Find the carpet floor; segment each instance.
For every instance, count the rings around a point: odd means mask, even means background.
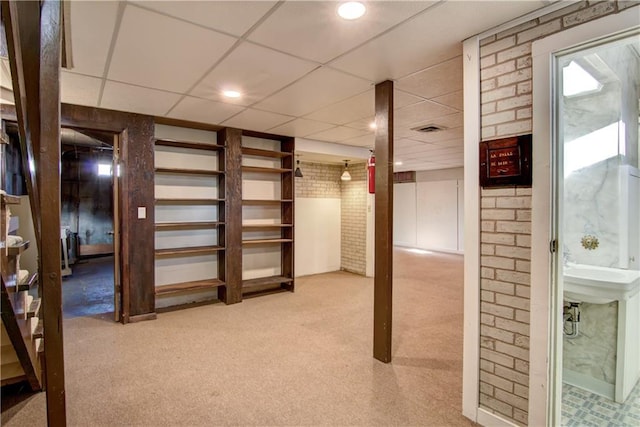
[[[125,325],[115,324],[110,315],[68,318],[64,322],[66,388],[68,425],[100,426],[321,425],[367,425],[465,426],[473,424],[461,415],[463,295],[463,260],[461,256],[445,254],[416,254],[398,248],[394,253],[393,362],[387,365],[372,358],[373,279],[342,272],[337,272],[297,278],[295,293],[282,293],[248,299],[240,304],[228,306],[217,304],[160,314],[157,320]],[[2,426],[38,426],[46,424],[45,393],[37,393],[2,409]]]

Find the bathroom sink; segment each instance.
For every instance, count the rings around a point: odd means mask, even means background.
[[[618,300],[626,300],[640,291],[640,271],[611,268],[569,263],[563,268],[564,288],[564,299],[568,301],[577,302],[583,302],[599,304],[603,304]]]

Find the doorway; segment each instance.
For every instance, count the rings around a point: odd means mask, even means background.
[[[79,129],[62,128],[61,133],[61,230],[63,290],[63,311],[65,318],[88,316],[114,316],[115,321],[119,320],[120,305],[119,286],[120,269],[119,254],[119,217],[118,136],[111,133]]]
[[[555,56],[554,78],[555,128],[556,171],[554,175],[557,195],[553,208],[559,244],[557,267],[558,294],[562,297],[561,332],[557,355],[563,369],[556,374],[562,376],[562,425],[574,422],[584,423],[594,419],[605,419],[623,425],[640,416],[640,409],[624,403],[640,399],[640,333],[636,327],[640,322],[640,273],[638,266],[640,248],[638,195],[640,178],[638,159],[638,134],[640,71],[640,32],[610,38],[593,45],[582,46]]]

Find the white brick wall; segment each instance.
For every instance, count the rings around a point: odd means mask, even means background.
[[[342,172],[342,167],[338,165],[333,165],[305,162],[301,162],[300,166],[303,176],[302,178],[295,178],[295,196],[305,198],[341,198],[341,185],[340,176]]]
[[[481,193],[481,294],[480,405],[507,418],[518,424],[526,426],[528,417],[529,325],[531,218],[531,188],[501,188],[497,189],[483,189]],[[563,9],[486,38],[480,42],[481,110],[481,134],[483,140],[532,133],[532,69],[531,46],[533,41],[589,21],[640,4],[640,2],[620,1],[584,1],[570,4]]]
[[[341,268],[346,271],[364,275],[366,271],[366,219],[367,200],[366,163],[349,164],[349,170],[352,178],[351,181],[341,181],[342,191],[341,215],[342,219]]]

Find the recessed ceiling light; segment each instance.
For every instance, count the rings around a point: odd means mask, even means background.
[[[231,90],[226,90],[222,92],[225,97],[232,98],[239,98],[241,95],[241,93],[237,91]]]
[[[374,130],[378,127],[377,126],[375,122],[370,122],[369,124],[369,128],[373,130]]]
[[[353,20],[357,19],[361,17],[365,14],[366,9],[363,3],[354,1],[344,3],[339,6],[338,11],[339,16],[346,20]]]
[[[397,161],[394,163],[396,166],[400,166],[403,165],[403,162],[401,161]]]

